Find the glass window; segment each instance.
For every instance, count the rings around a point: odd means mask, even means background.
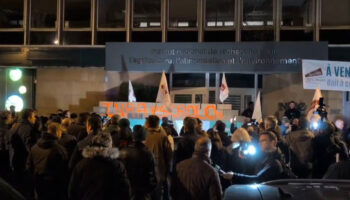
[[[56,32],[31,32],[30,35],[30,44],[35,44],[39,45],[44,44],[58,44],[58,41],[56,36]]]
[[[346,25],[350,25],[350,1],[348,0],[337,0],[335,4],[335,1],[326,0],[322,0],[322,9],[321,13],[322,17],[321,21],[322,25],[329,26]]]
[[[244,0],[243,3],[243,26],[273,26],[273,0]]]
[[[204,41],[207,42],[224,42],[235,41],[235,32],[233,31],[206,31],[204,34]]]
[[[181,27],[185,28],[186,27],[197,27],[197,1],[195,0],[169,0],[169,26],[172,27]]]
[[[283,0],[282,5],[282,20],[281,25],[284,26],[304,26],[311,27],[313,24],[313,0]]]
[[[101,45],[105,45],[106,42],[125,42],[126,40],[126,33],[124,32],[111,32],[107,31],[109,32],[98,32],[97,35],[97,44]]]
[[[225,73],[225,75],[228,87],[237,88],[254,88],[254,75],[252,74],[241,74],[229,73]],[[220,75],[220,83],[221,85],[222,77],[222,72]]]
[[[161,1],[159,0],[135,0],[133,6],[133,26],[136,28],[145,28],[160,27],[161,25]]]
[[[173,87],[205,87],[205,74],[196,74],[190,73],[192,74],[187,73],[185,74],[173,74]]]
[[[350,39],[349,34],[350,36],[350,30],[321,30],[320,33],[320,40],[323,41],[328,41],[329,44],[350,44]]]
[[[313,41],[313,31],[309,30],[282,30],[280,33],[280,40],[283,41]]]
[[[79,32],[73,31],[75,32],[64,32],[63,35],[63,43],[64,45],[68,44],[79,45],[90,45],[91,43],[91,32]]]
[[[24,42],[24,33],[22,32],[0,32],[0,44],[23,44]]]
[[[209,78],[209,87],[215,87],[216,85],[216,74],[214,73],[210,73]]]
[[[67,28],[83,28],[90,27],[91,5],[91,0],[65,0],[65,16],[64,27]]]
[[[32,0],[31,3],[31,27],[36,28],[52,28],[56,27],[56,23],[57,15],[56,16],[57,10],[57,2],[56,0],[52,1],[46,0]]]
[[[101,28],[121,28],[125,27],[125,0],[98,0],[98,27]]]
[[[135,42],[161,42],[162,40],[162,33],[159,31],[135,31],[137,32],[132,32],[132,41]]]
[[[22,28],[23,26],[23,7],[24,5],[23,0],[0,0],[0,28]]]
[[[242,41],[273,41],[274,39],[274,34],[273,30],[245,30],[247,31],[242,31]]]
[[[190,94],[175,94],[174,97],[174,103],[192,103],[192,95]]]
[[[196,31],[169,31],[168,34],[168,42],[197,42],[198,40],[198,32]]]
[[[225,27],[234,26],[234,20],[235,12],[234,14],[235,4],[235,0],[207,0],[206,3],[206,26],[209,27]]]

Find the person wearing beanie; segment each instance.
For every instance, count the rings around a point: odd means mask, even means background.
[[[129,189],[129,182],[124,165],[117,159],[119,156],[119,150],[116,148],[112,148],[112,138],[108,132],[103,132],[93,136],[90,144],[83,149],[82,154],[84,158],[74,167],[70,181],[68,193],[69,199],[74,200],[78,200],[82,199],[86,200],[109,199],[113,199],[128,200],[130,196]]]

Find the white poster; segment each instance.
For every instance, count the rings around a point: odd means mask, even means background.
[[[321,90],[349,91],[350,91],[350,62],[339,62],[331,61],[309,60],[302,60],[303,84],[304,89],[317,89],[319,86]]]

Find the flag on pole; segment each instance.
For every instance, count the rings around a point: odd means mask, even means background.
[[[313,99],[309,110],[307,114],[307,119],[310,120],[314,112],[318,109],[319,105],[319,99],[322,98],[322,94],[319,86],[315,91]]]
[[[129,79],[129,87],[128,92],[129,90],[128,97],[128,102],[136,102],[136,97],[134,93],[133,87],[131,82]]]
[[[167,82],[165,74],[165,72],[163,71],[160,83],[157,97],[156,102],[157,103],[161,103],[167,106],[168,109],[170,109],[171,102],[170,95],[168,88]]]
[[[229,95],[229,91],[226,80],[225,75],[225,73],[223,73],[222,84],[221,82],[220,93],[219,97],[221,102],[222,104],[226,98],[227,99]]]
[[[258,123],[262,122],[262,114],[261,107],[260,96],[260,92],[259,90],[258,95],[256,99],[253,113],[252,118],[253,119],[254,119],[258,122],[260,122]]]

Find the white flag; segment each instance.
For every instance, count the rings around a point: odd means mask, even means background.
[[[162,103],[166,105],[169,108],[171,104],[170,94],[168,88],[167,82],[165,74],[165,72],[163,71],[160,83],[157,97],[156,102],[157,103]]]
[[[319,99],[322,98],[322,94],[319,86],[315,91],[313,99],[309,110],[307,114],[307,119],[310,120],[314,112],[318,109],[319,105]]]
[[[260,94],[260,90],[256,99],[253,113],[252,118],[253,119],[254,119],[258,122],[262,122],[262,113],[261,109]]]
[[[229,95],[229,91],[226,81],[225,74],[223,74],[222,82],[221,84],[220,91],[220,95],[219,97],[222,104],[226,98],[227,99]]]
[[[129,89],[128,100],[130,102],[136,102],[136,97],[134,93],[133,87],[130,80],[129,81],[129,87],[128,91]]]

